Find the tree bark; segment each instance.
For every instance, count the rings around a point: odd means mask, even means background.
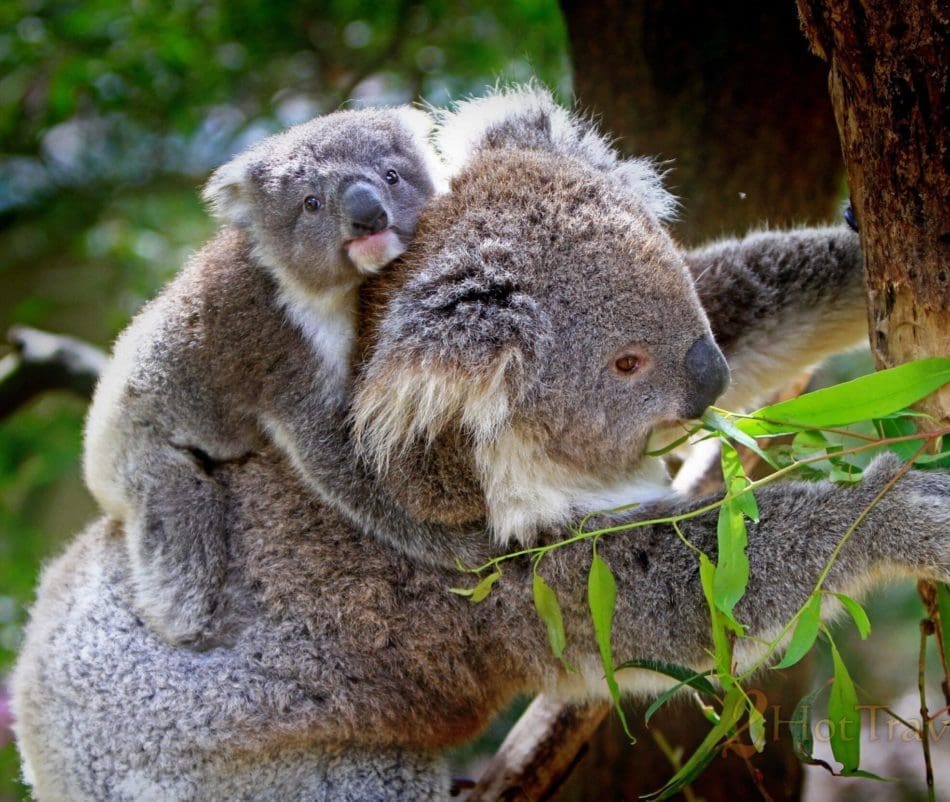
[[[793,5],[737,0],[699,4],[686,0],[561,0],[572,54],[575,91],[582,106],[597,114],[627,152],[673,160],[668,183],[683,200],[682,220],[675,228],[678,237],[688,244],[759,225],[824,220],[833,214],[842,171],[839,142],[825,85],[825,66],[807,50]]]
[[[899,3],[882,0],[798,0],[806,34],[815,52],[830,63],[829,87],[838,124],[853,203],[858,218],[868,291],[870,342],[879,369],[926,356],[950,356],[950,50],[950,10],[938,0],[909,0]],[[921,405],[940,425],[950,421],[950,387],[946,387]]]

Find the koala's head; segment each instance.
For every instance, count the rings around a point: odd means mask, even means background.
[[[657,424],[698,416],[724,390],[729,376],[683,258],[662,224],[674,205],[649,161],[621,160],[590,124],[567,113],[541,91],[528,89],[465,103],[442,121],[439,142],[456,169],[450,193],[434,200],[420,221],[417,238],[398,271],[383,281],[385,302],[370,332],[370,347],[354,405],[356,430],[363,446],[383,468],[406,450],[436,444],[448,429],[472,445],[471,464],[485,496],[489,520],[498,539],[528,542],[538,527],[583,512],[649,499],[669,492],[660,461],[643,457],[647,437]]]
[[[411,107],[388,109],[346,110],[320,117],[266,139],[216,170],[205,187],[204,197],[220,220],[247,229],[259,261],[305,291],[318,291],[334,286],[351,287],[401,254],[415,230],[420,211],[439,185],[441,168],[428,140],[433,120],[425,113]]]

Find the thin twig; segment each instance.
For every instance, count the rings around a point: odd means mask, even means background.
[[[928,636],[933,633],[933,623],[928,617],[920,621],[920,645],[918,661],[918,686],[920,701],[921,726],[920,734],[925,764],[925,775],[929,802],[936,802],[928,723],[929,718],[926,699],[926,649]]]

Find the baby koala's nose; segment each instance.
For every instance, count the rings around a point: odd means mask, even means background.
[[[389,224],[388,217],[381,198],[375,188],[368,184],[362,183],[356,183],[349,186],[343,194],[342,201],[344,212],[348,221],[351,234],[355,237],[361,237],[376,233],[386,228]]]

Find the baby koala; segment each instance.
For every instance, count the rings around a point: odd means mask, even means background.
[[[88,487],[107,513],[125,521],[138,611],[157,632],[172,643],[206,646],[215,644],[214,614],[229,559],[223,519],[229,494],[215,473],[218,464],[239,459],[270,441],[286,452],[306,480],[308,462],[319,463],[321,416],[338,413],[347,396],[350,356],[355,334],[359,284],[404,252],[424,205],[440,185],[439,162],[429,144],[430,118],[420,110],[405,108],[335,112],[270,137],[215,171],[203,195],[225,226],[137,316],[116,342],[113,357],[97,387],[86,426],[84,469]]]

